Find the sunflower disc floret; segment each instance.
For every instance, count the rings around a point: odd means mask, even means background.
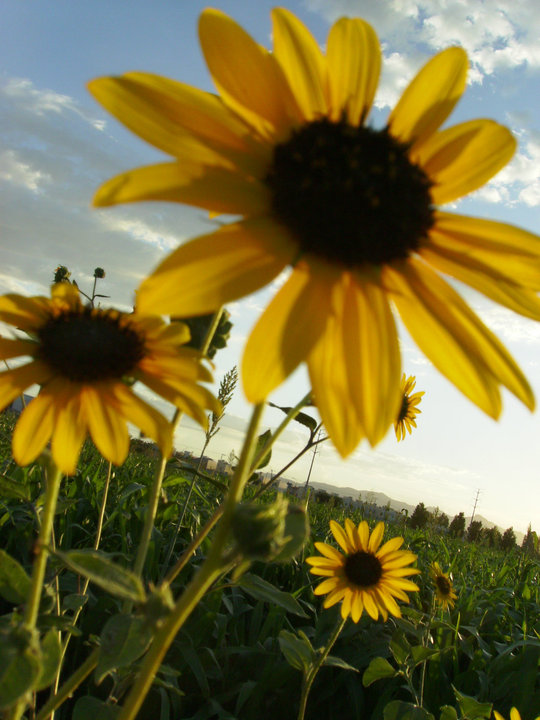
[[[344,528],[334,521],[330,521],[330,529],[343,553],[327,543],[316,542],[315,546],[322,556],[308,557],[305,561],[311,565],[310,572],[315,575],[327,577],[313,591],[318,595],[327,594],[324,604],[325,609],[341,601],[341,614],[344,620],[350,615],[354,622],[358,622],[364,610],[376,621],[380,615],[386,622],[389,614],[400,618],[401,612],[396,599],[409,603],[407,592],[418,592],[418,586],[406,577],[420,572],[410,565],[416,560],[416,555],[406,550],[400,550],[404,538],[396,537],[381,545],[385,526],[383,522],[378,523],[370,535],[368,524],[364,520],[357,526],[347,517]]]

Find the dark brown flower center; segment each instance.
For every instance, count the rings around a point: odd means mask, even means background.
[[[382,575],[382,567],[378,558],[373,554],[362,551],[357,552],[347,556],[344,567],[346,578],[353,584],[363,588],[372,586],[377,584]]]
[[[41,345],[39,357],[50,366],[60,375],[70,380],[80,382],[91,382],[122,377],[133,373],[137,364],[145,355],[144,337],[125,321],[125,316],[113,311],[105,311],[86,307],[79,310],[71,310],[52,317],[41,327],[37,333]]]
[[[419,247],[433,223],[433,209],[430,192],[431,182],[423,170],[409,161],[408,147],[391,136],[387,129],[377,130],[362,126],[354,127],[344,121],[334,122],[324,118],[307,124],[295,131],[287,141],[275,147],[273,162],[265,181],[272,191],[272,209],[274,216],[291,230],[298,240],[301,252],[309,252],[333,262],[338,262],[348,267],[357,267],[367,263],[376,265],[407,257]]]
[[[451,592],[452,588],[451,582],[444,576],[436,576],[435,583],[439,592],[443,596],[449,596]]]
[[[404,393],[402,398],[402,402],[400,410],[397,421],[398,423],[403,421],[407,416],[409,408],[409,399],[408,395]]]

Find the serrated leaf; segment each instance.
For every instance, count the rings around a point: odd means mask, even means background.
[[[74,572],[85,577],[114,596],[137,603],[143,603],[146,598],[142,582],[135,574],[110,560],[108,556],[94,550],[85,550],[62,552],[57,550],[51,552]]]
[[[102,701],[90,696],[85,696],[78,699],[73,710],[72,720],[115,720],[121,711],[120,707],[108,705]]]
[[[95,671],[95,681],[98,686],[103,679],[111,670],[129,665],[141,656],[147,650],[152,638],[152,633],[150,628],[143,618],[123,614],[119,614],[110,618],[106,623],[101,635],[101,644],[98,664]]]
[[[21,565],[5,551],[0,550],[0,595],[9,602],[15,604],[20,604],[26,601],[31,585],[31,580]]]
[[[421,707],[413,704],[397,700],[391,702],[385,706],[383,713],[384,720],[436,720],[432,714]]]
[[[45,634],[40,644],[41,650],[41,659],[40,672],[33,689],[36,690],[42,690],[50,686],[54,681],[61,661],[62,653],[62,648],[58,631],[51,630]]]
[[[0,633],[0,710],[9,707],[28,692],[32,690],[40,674],[40,655],[38,643],[12,633]]]
[[[268,430],[258,436],[254,453],[254,458],[258,457],[259,453],[262,452],[270,440],[271,438],[271,432],[272,431]],[[271,459],[271,449],[261,459],[254,470],[262,468],[269,464]]]
[[[440,708],[441,712],[440,716],[440,720],[458,720],[458,716],[455,708],[449,705],[445,705]]]
[[[297,635],[285,630],[281,630],[278,637],[280,648],[288,663],[294,668],[306,673],[312,666],[316,656],[309,640],[304,633]]]
[[[326,665],[340,668],[346,670],[357,672],[361,672],[357,668],[351,665],[345,661],[341,658],[336,656],[328,655],[324,661],[322,665]]]
[[[280,590],[270,583],[258,576],[246,572],[240,579],[237,584],[241,588],[250,595],[256,599],[265,601],[273,605],[277,605],[283,608],[288,612],[304,618],[308,617],[297,601],[290,594]]]
[[[483,718],[490,718],[492,710],[492,703],[486,702],[479,702],[476,698],[464,694],[460,692],[452,685],[452,687],[462,715],[468,719],[466,720],[477,720]]]
[[[0,496],[6,499],[11,498],[26,500],[30,500],[30,492],[27,486],[12,480],[3,475],[0,478]]]
[[[384,678],[393,677],[396,675],[396,671],[390,663],[384,658],[379,657],[372,659],[363,675],[362,682],[364,687],[367,687],[377,680]]]

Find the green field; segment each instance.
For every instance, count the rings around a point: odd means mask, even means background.
[[[385,539],[402,534],[422,573],[414,578],[420,588],[402,608],[403,618],[374,622],[365,613],[356,625],[349,618],[330,655],[316,677],[307,703],[306,718],[325,719],[444,720],[490,718],[494,708],[508,718],[511,706],[518,706],[523,720],[534,719],[540,710],[540,559],[516,547],[510,554],[428,531],[410,530],[405,519],[398,525],[387,525]],[[143,577],[147,602],[139,604],[130,596],[130,576],[113,575],[103,583],[103,566],[97,565],[89,585],[61,553],[94,548],[109,467],[88,441],[82,453],[77,474],[63,480],[54,523],[54,547],[48,562],[38,619],[42,675],[31,684],[33,708],[25,716],[44,720],[52,687],[57,681],[60,648],[63,656],[59,690],[91,655],[97,662],[54,713],[57,720],[101,720],[116,717],[154,633],[169,609],[167,595],[155,590],[222,501],[221,485],[199,478],[177,533],[192,476],[172,460],[167,468]],[[325,645],[339,618],[339,605],[325,611],[312,589],[317,583],[303,559],[315,553],[314,540],[333,542],[328,530],[330,518],[343,523],[346,511],[311,499],[308,508],[312,536],[299,556],[286,564],[255,562],[243,574],[225,573],[203,597],[176,637],[137,717],[152,720],[254,719],[294,720],[297,716],[303,663],[310,663],[309,653]],[[0,576],[0,700],[9,719],[8,707],[34,666],[28,644],[17,630],[32,562],[44,492],[44,472],[40,463],[21,469],[10,460],[10,435],[14,418],[5,412],[1,417],[0,546],[3,552]],[[157,457],[150,446],[135,441],[125,466],[112,469],[98,547],[108,560],[127,571],[133,564]],[[433,605],[433,586],[428,569],[434,560],[452,574],[457,599],[454,610],[444,611]],[[211,532],[170,584],[171,595],[177,598],[205,556],[214,538]],[[270,489],[257,500],[262,503],[275,499]],[[357,524],[362,518],[359,511],[348,516]],[[248,486],[247,495],[255,495],[256,485]]]

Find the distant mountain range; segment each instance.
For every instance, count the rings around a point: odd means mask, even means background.
[[[338,487],[330,484],[313,481],[315,482],[310,483],[314,488],[326,491],[331,494],[337,494],[343,497],[350,497],[374,504],[381,507],[388,506],[392,509],[399,512],[404,509],[411,515],[417,505],[412,505],[403,501],[393,499],[383,493],[372,491],[360,490],[350,487]],[[473,519],[481,521],[483,527],[488,528],[496,527],[502,533],[506,530],[476,513]],[[520,545],[524,536],[521,532],[514,530],[516,537],[516,542]],[[467,527],[472,517],[466,515],[466,525]],[[432,513],[436,508],[432,506],[425,506]],[[454,516],[453,514],[446,513],[451,521]],[[444,512],[444,509],[438,508],[439,512]]]

